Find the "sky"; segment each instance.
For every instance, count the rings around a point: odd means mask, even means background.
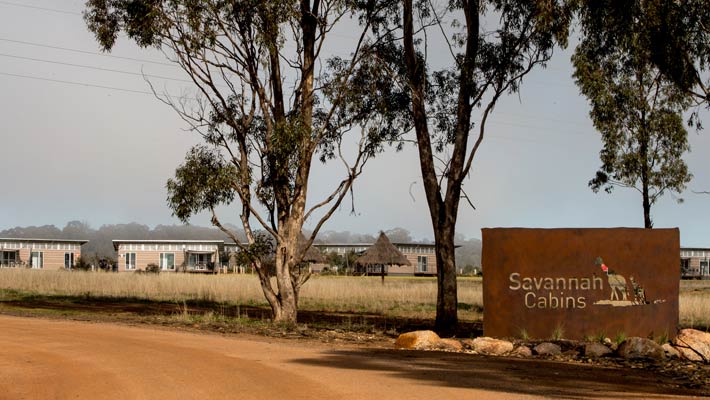
[[[154,98],[142,74],[149,74],[156,87],[176,95],[191,90],[185,76],[158,51],[141,49],[123,38],[109,55],[103,54],[81,18],[85,0],[0,0],[0,113],[3,122],[0,132],[0,228],[52,224],[62,228],[70,220],[86,221],[92,226],[133,222],[151,225],[180,223],[167,206],[165,185],[191,146],[201,142],[169,107]],[[573,82],[569,57],[577,39],[572,39],[569,50],[557,50],[547,68],[534,71],[525,79],[521,93],[501,99],[493,114],[485,138],[464,187],[476,210],[462,200],[456,231],[468,238],[481,238],[481,227],[643,227],[642,196],[634,190],[617,188],[612,194],[593,193],[586,185],[599,167],[600,138],[588,116],[589,106]],[[351,201],[347,200],[322,229],[372,234],[397,227],[409,230],[415,239],[433,238],[415,147],[409,145],[399,152],[389,149],[369,162],[355,186],[355,214],[351,213]],[[682,205],[666,193],[651,210],[656,228],[679,227],[682,247],[709,247],[710,196],[691,192],[710,190],[710,132],[689,130],[692,151],[685,158],[694,177],[682,197]],[[334,188],[340,176],[335,168],[315,162],[309,194],[311,204]],[[222,221],[238,223],[238,207],[224,207],[218,210]],[[209,226],[208,216],[198,214],[190,223]],[[342,31],[330,48],[339,48],[337,40],[350,40]],[[707,110],[700,117],[710,127]]]

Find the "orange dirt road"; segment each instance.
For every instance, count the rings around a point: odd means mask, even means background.
[[[97,323],[0,316],[0,399],[260,399],[349,399],[428,399],[597,398],[666,398],[678,393],[670,385],[660,386],[651,373],[598,367],[578,366],[547,361],[494,358],[448,353],[403,351],[328,345],[255,337],[225,336]]]

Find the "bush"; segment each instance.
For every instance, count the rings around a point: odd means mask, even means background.
[[[75,270],[90,271],[91,269],[91,265],[85,258],[80,256],[75,261],[75,265],[71,268]]]
[[[151,264],[148,264],[145,270],[146,273],[154,273],[156,274],[160,273],[160,268],[157,264],[153,263],[149,263]]]

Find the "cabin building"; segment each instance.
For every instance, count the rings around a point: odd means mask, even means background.
[[[401,265],[403,266],[392,265],[386,266],[385,274],[392,276],[436,276],[436,267],[435,244],[410,243],[392,242],[393,245],[403,254],[407,257],[411,265]],[[325,255],[333,253],[344,256],[351,252],[355,254],[360,255],[372,245],[371,243],[365,243],[347,244],[343,243],[337,244],[317,244],[312,244]],[[354,266],[346,265],[345,267],[357,274],[370,275],[380,275],[380,266]],[[311,271],[315,273],[320,273],[329,265],[322,263],[311,264]]]
[[[710,248],[680,248],[680,261],[681,279],[710,279]]]
[[[127,272],[144,271],[152,264],[157,265],[161,272],[181,272],[214,273],[220,265],[220,256],[223,251],[224,241],[220,240],[113,240],[113,246],[117,253],[118,272]]]
[[[0,267],[20,267],[49,270],[69,269],[73,268],[77,260],[81,255],[81,246],[89,242],[86,240],[44,239],[9,238],[0,238]]]

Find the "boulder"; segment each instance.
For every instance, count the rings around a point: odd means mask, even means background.
[[[512,351],[510,355],[517,357],[527,358],[532,356],[532,351],[529,346],[522,345],[517,347]]]
[[[474,351],[481,354],[498,356],[506,354],[512,351],[514,346],[511,342],[504,340],[496,339],[488,337],[479,337],[474,339],[470,343],[470,345]]]
[[[474,350],[474,348],[473,339],[462,339],[461,342],[464,348],[465,349],[470,350]]]
[[[628,359],[646,358],[653,359],[661,359],[665,358],[665,353],[661,345],[651,340],[638,337],[631,337],[623,341],[619,346],[617,352],[621,357]]]
[[[670,343],[666,343],[662,345],[663,349],[667,358],[674,359],[680,358],[680,352],[673,346]]]
[[[710,333],[700,331],[693,329],[683,329],[678,334],[674,340],[673,343],[682,356],[688,360],[695,361],[710,362]]]
[[[543,342],[534,347],[533,350],[539,355],[557,355],[561,354],[561,347],[556,344],[548,342]]]
[[[584,353],[586,357],[594,358],[598,358],[607,356],[611,354],[612,350],[604,344],[597,342],[586,343],[584,350]]]
[[[436,349],[441,339],[435,332],[428,330],[424,331],[415,331],[401,334],[395,341],[395,348],[400,349],[421,350]]]
[[[463,346],[461,342],[455,339],[451,339],[445,338],[447,339],[442,339],[436,344],[436,348],[440,350],[450,351],[454,352],[458,352],[463,351]]]
[[[578,357],[579,357],[580,352],[574,349],[570,349],[562,353],[562,357],[563,356],[567,358],[574,359]]]

